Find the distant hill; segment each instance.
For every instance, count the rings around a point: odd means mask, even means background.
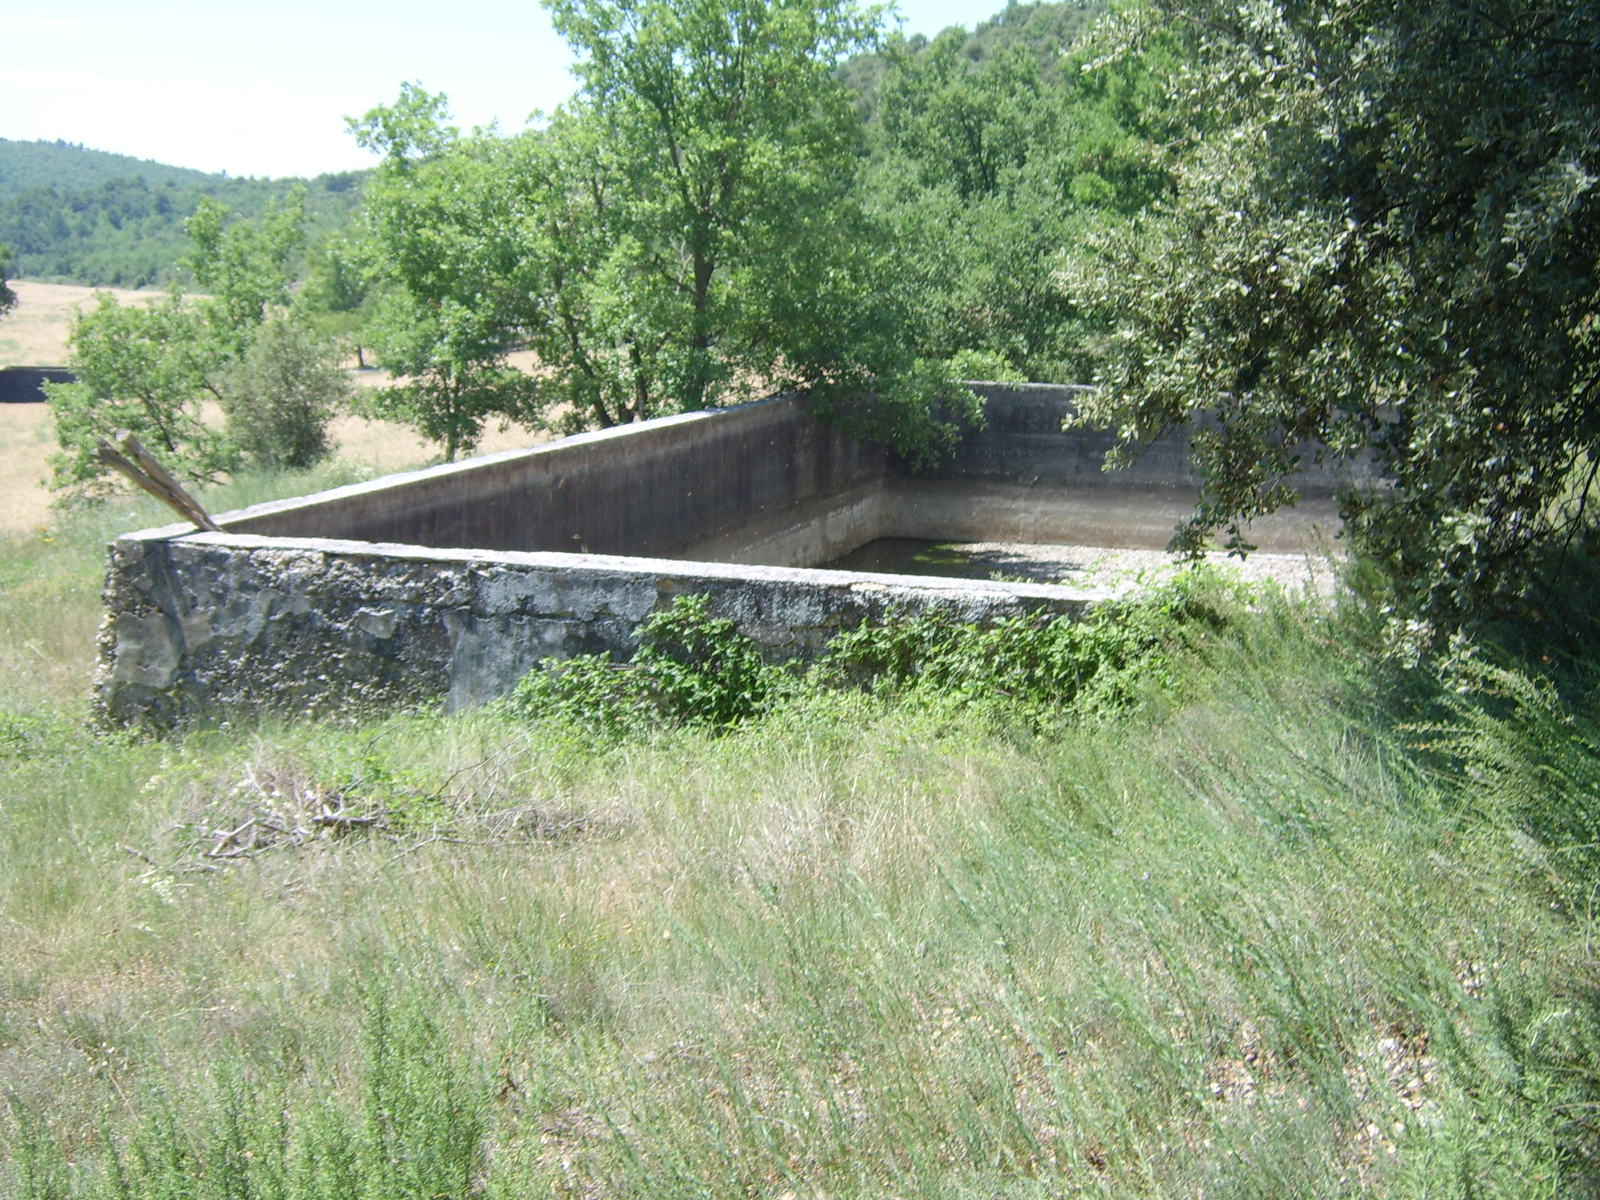
[[[62,141],[24,142],[0,139],[0,244],[10,245],[12,275],[47,282],[138,288],[162,284],[174,276],[189,246],[182,225],[203,195],[211,195],[246,217],[255,217],[301,182],[307,187],[308,232],[314,235],[346,224],[358,207],[367,171],[326,174],[310,180],[234,178],[89,149]]]
[[[1026,45],[1038,60],[1047,80],[1058,71],[1062,56],[1108,8],[1108,0],[1061,0],[1057,2],[1018,3],[1013,0],[1001,12],[977,24],[964,38],[959,53],[976,64],[1012,44]],[[877,88],[889,66],[889,54],[866,54],[854,56],[840,65],[839,77],[860,94],[862,114],[871,122],[875,114]],[[922,55],[932,43],[930,39],[918,33],[900,41],[890,52]]]
[[[93,149],[63,141],[20,141],[0,139],[0,202],[33,188],[73,190],[88,190],[110,181],[142,177],[150,186],[203,186],[216,184],[227,177]]]

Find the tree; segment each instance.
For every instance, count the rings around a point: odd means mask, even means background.
[[[1221,529],[1242,549],[1241,522],[1294,500],[1288,476],[1305,454],[1372,455],[1394,481],[1388,496],[1347,496],[1344,511],[1360,544],[1387,566],[1401,613],[1449,631],[1526,593],[1535,556],[1579,533],[1600,460],[1600,344],[1595,277],[1600,241],[1600,11],[1585,0],[1331,0],[1317,5],[1160,2],[1150,18],[1125,22],[1124,45],[1161,21],[1192,39],[1193,66],[1173,74],[1170,93],[1192,131],[1173,159],[1180,192],[1160,213],[1106,239],[1103,260],[1072,283],[1115,329],[1113,352],[1085,418],[1117,428],[1128,448],[1191,416],[1211,422],[1195,444],[1204,482],[1200,506],[1175,543],[1191,550]]]
[[[322,239],[309,252],[304,279],[294,301],[296,310],[305,316],[309,324],[345,347],[347,354],[353,354],[359,367],[366,368],[362,329],[371,320],[371,310],[377,296],[375,269],[366,241],[341,232]]]
[[[920,462],[939,456],[980,407],[949,363],[920,357],[907,335],[912,298],[886,227],[864,209],[856,186],[863,150],[860,121],[836,68],[845,55],[875,44],[877,12],[861,12],[848,0],[550,0],[555,23],[577,52],[581,95],[554,122],[538,212],[564,214],[542,230],[547,264],[543,329],[567,339],[567,381],[624,419],[701,407],[774,386],[806,391],[818,410]]]
[[[240,444],[230,432],[213,428],[205,419],[204,405],[224,404],[233,431],[242,429],[265,465],[285,465],[284,458],[307,454],[302,431],[289,431],[284,424],[305,425],[304,414],[291,418],[294,400],[267,399],[255,384],[268,369],[265,363],[250,368],[245,361],[264,324],[288,303],[292,262],[300,244],[303,209],[296,193],[283,206],[272,205],[260,222],[233,221],[218,203],[203,197],[188,225],[193,245],[190,262],[196,278],[211,294],[192,296],[175,283],[160,303],[123,305],[108,293],[101,293],[95,308],[77,315],[69,335],[70,361],[78,380],[72,384],[46,384],[61,452],[54,457],[54,487],[86,493],[98,491],[107,471],[94,455],[96,443],[126,428],[146,443],[176,475],[209,482],[236,468],[242,460]],[[246,403],[261,401],[261,409],[247,412]]]
[[[632,389],[645,406],[684,410],[702,407],[744,371],[765,373],[778,350],[751,337],[746,320],[760,306],[759,277],[782,270],[786,255],[809,226],[795,218],[807,209],[839,207],[852,175],[860,134],[848,94],[832,73],[838,61],[874,38],[874,20],[845,0],[547,0],[555,26],[577,53],[580,102],[569,110],[566,155],[576,154],[604,184],[587,218],[622,235],[599,269],[614,278],[620,300],[648,312],[648,329],[634,330],[623,356]]]
[[[960,29],[949,29],[916,55],[900,52],[878,92],[879,118],[889,142],[918,167],[925,188],[948,183],[964,201],[996,194],[1006,172],[1022,166],[1041,146],[1049,114],[1044,100],[1045,84],[1038,64],[1029,47],[1014,42],[978,64],[961,53],[969,37]]]
[[[408,86],[394,106],[374,110],[354,124],[359,139],[385,156],[368,194],[370,230],[392,292],[380,330],[379,358],[408,379],[381,401],[466,446],[492,415],[571,427],[604,426],[725,402],[777,384],[811,388],[821,407],[836,407],[830,388],[875,385],[883,402],[876,417],[848,410],[914,455],[951,436],[953,426],[935,403],[968,415],[977,401],[877,333],[886,305],[871,303],[874,269],[893,260],[881,242],[865,257],[848,239],[862,224],[852,188],[859,160],[859,122],[832,69],[843,54],[871,38],[872,21],[846,0],[669,0],[572,0],[551,5],[557,25],[579,54],[580,95],[540,130],[505,139],[482,131],[465,138],[446,125],[444,100]],[[536,352],[541,369],[532,378],[505,371],[504,355],[515,341]],[[822,311],[846,323],[818,328]]]
[[[1123,221],[1171,188],[1169,179],[1153,158],[1151,143],[1160,137],[1160,94],[1150,86],[1166,48],[1157,40],[1140,56],[1097,62],[1082,47],[1059,40],[1077,33],[1075,24],[1058,33],[1054,23],[1082,13],[1047,10],[1008,9],[1004,19],[969,35],[950,29],[930,43],[894,42],[876,99],[875,153],[865,181],[872,205],[891,230],[899,253],[917,277],[910,334],[926,357],[986,357],[1006,370],[1039,380],[1082,381],[1088,377],[1098,333],[1059,280],[1069,252],[1102,226]],[[1039,36],[992,45],[994,34],[1037,26]]]
[[[336,411],[348,400],[351,388],[347,376],[336,366],[332,342],[282,314],[269,317],[256,331],[242,357],[233,364],[223,379],[221,400],[229,434],[247,458],[264,467],[295,470],[311,467],[328,455],[327,425]]]
[[[200,306],[217,339],[235,359],[243,356],[256,329],[260,328],[270,310],[288,305],[296,260],[304,245],[305,189],[297,187],[280,203],[274,202],[259,221],[232,220],[227,207],[209,196],[202,196],[185,227],[193,248],[186,262],[198,287],[211,294]]]
[[[212,481],[239,465],[238,448],[229,437],[207,425],[201,413],[203,402],[220,398],[216,352],[204,318],[175,286],[160,302],[124,306],[108,293],[99,294],[96,308],[77,314],[69,334],[70,360],[77,382],[45,384],[61,451],[52,457],[54,488],[92,494],[102,489],[107,470],[93,455],[98,442],[126,429],[151,448],[171,472],[192,480]]]
[[[351,125],[362,145],[385,155],[366,195],[366,243],[362,253],[370,262],[377,295],[360,335],[397,381],[365,398],[371,414],[410,423],[425,437],[443,443],[447,460],[475,446],[488,419],[531,420],[531,380],[506,366],[506,357],[517,341],[527,302],[521,215],[515,206],[517,181],[510,165],[514,145],[492,134],[463,138],[448,124],[446,100],[407,83],[395,105],[373,109]]]
[[[0,242],[0,316],[4,316],[17,302],[16,293],[6,284],[10,265],[10,247]]]

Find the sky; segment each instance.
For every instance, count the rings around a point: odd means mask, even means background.
[[[119,0],[0,0],[0,42],[5,58],[0,139],[63,141],[172,165],[240,176],[306,176],[370,166],[374,159],[349,136],[344,119],[393,100],[406,80],[449,96],[453,121],[464,129],[496,122],[503,131],[521,129],[533,111],[551,111],[572,93],[571,57],[539,3],[486,0],[293,0],[248,4],[200,0],[160,0],[148,5]],[[898,0],[903,31],[932,35],[953,24],[971,28],[1004,8],[1005,0]]]

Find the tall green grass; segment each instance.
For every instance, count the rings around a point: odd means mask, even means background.
[[[878,1196],[1576,1196],[1600,1194],[1600,1037],[1594,944],[1600,724],[1581,665],[1552,676],[1487,654],[1447,673],[1385,663],[1366,617],[1266,598],[1181,643],[1111,716],[998,721],[990,707],[933,702],[925,685],[800,692],[732,731],[652,721],[620,736],[498,709],[455,717],[416,712],[353,728],[270,722],[153,744],[86,734],[67,693],[6,694],[12,733],[0,739],[0,1194],[25,1197]],[[263,839],[248,855],[222,836],[254,817],[293,818],[326,806],[376,820]]]

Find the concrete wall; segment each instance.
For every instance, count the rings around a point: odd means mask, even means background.
[[[481,553],[319,539],[282,539],[233,534],[181,534],[180,526],[119,539],[112,547],[99,683],[100,714],[108,723],[163,730],[195,718],[270,711],[323,716],[443,697],[451,708],[475,704],[504,693],[542,658],[630,648],[633,629],[650,613],[682,594],[708,594],[713,612],[733,619],[777,656],[806,655],[841,630],[894,611],[912,613],[938,607],[977,622],[1035,611],[1080,615],[1096,596],[1066,588],[557,553]]]
[[[900,536],[947,540],[1009,540],[1125,546],[1162,546],[1191,507],[1198,487],[1184,430],[1159,441],[1127,469],[1108,473],[1100,466],[1113,441],[1109,432],[1061,429],[1083,388],[1057,385],[977,384],[987,402],[988,424],[965,437],[950,461],[931,473],[913,474],[881,448],[856,441],[809,417],[802,400],[790,395],[726,410],[689,414],[575,437],[525,450],[510,451],[229,514],[229,531],[284,537],[326,537],[456,548],[597,553],[790,566],[828,562],[877,537]],[[1339,474],[1311,467],[1296,480],[1304,496],[1300,507],[1257,523],[1251,537],[1265,549],[1299,549],[1338,525],[1332,496]]]
[[[10,366],[0,368],[0,403],[42,403],[46,399],[42,385],[46,382],[74,383],[76,376],[69,368],[55,366]]]
[[[880,448],[856,442],[813,419],[795,397],[645,423],[220,516],[225,534],[198,534],[184,525],[126,535],[111,548],[98,688],[108,721],[157,727],[237,711],[321,712],[442,697],[461,706],[502,693],[541,658],[628,648],[637,623],[681,593],[701,592],[774,654],[809,653],[839,630],[894,609],[950,608],[975,621],[1032,610],[1078,614],[1104,594],[1066,587],[868,575],[807,569],[882,536],[1162,546],[1194,496],[1186,437],[1158,447],[1128,476],[1101,472],[1105,435],[1060,432],[1076,388],[982,386],[990,400],[990,426],[967,439],[953,461],[932,476],[911,476]],[[1312,480],[1317,496],[1331,488],[1330,477]]]
[[[852,493],[872,493],[886,475],[887,454],[809,418],[797,397],[780,397],[731,409],[682,415],[573,437],[527,450],[510,451],[236,513],[225,523],[230,530],[282,537],[329,537],[442,547],[684,557],[701,546],[769,542],[781,561],[817,562],[833,556],[807,532],[799,548],[786,548],[775,535],[785,527],[798,527],[793,515]],[[854,531],[841,527],[838,537],[854,537]]]
[[[1086,388],[1043,384],[981,384],[988,419],[984,428],[968,434],[949,461],[929,472],[914,474],[898,466],[891,472],[885,506],[887,524],[895,536],[954,541],[1014,541],[1136,548],[1165,546],[1178,523],[1192,513],[1200,482],[1190,459],[1191,428],[1180,429],[1152,444],[1127,468],[1107,472],[1102,465],[1116,438],[1108,431],[1062,428]],[[1299,505],[1258,520],[1247,529],[1248,539],[1263,550],[1299,550],[1320,544],[1340,528],[1334,494],[1346,481],[1371,478],[1368,465],[1315,465],[1308,454],[1306,466],[1292,479],[1302,496]]]

